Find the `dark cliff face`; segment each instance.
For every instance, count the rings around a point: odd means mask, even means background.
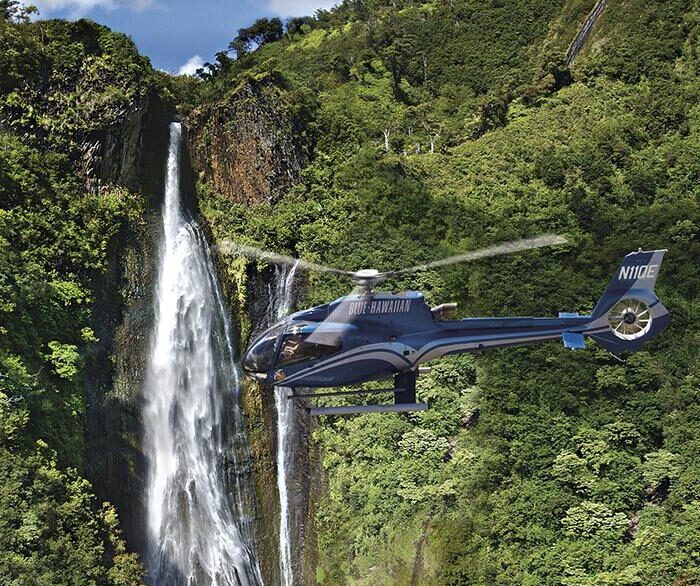
[[[200,107],[191,114],[187,123],[193,165],[200,175],[216,191],[238,203],[274,202],[284,195],[297,180],[301,169],[306,161],[305,149],[298,139],[302,127],[301,122],[285,105],[280,92],[271,80],[245,82],[236,92],[219,102]]]
[[[276,457],[278,436],[274,389],[251,383],[245,383],[243,404],[252,455],[252,470],[257,496],[256,546],[262,573],[266,584],[281,584],[279,560],[279,534],[280,506],[277,479]],[[319,491],[320,459],[311,441],[312,422],[304,406],[295,400],[294,405],[294,427],[287,442],[292,455],[288,467],[287,486],[289,505],[289,521],[291,552],[295,584],[315,584],[317,559],[314,521]]]
[[[91,135],[85,143],[83,169],[90,188],[95,189],[108,184],[120,185],[142,194],[146,200],[145,214],[122,231],[109,252],[108,270],[96,280],[92,327],[100,341],[86,361],[85,380],[87,411],[87,443],[86,472],[99,498],[116,505],[130,549],[144,552],[143,511],[144,464],[141,448],[142,429],[141,420],[142,386],[153,315],[152,289],[160,230],[160,207],[163,191],[168,139],[168,124],[175,112],[156,95],[152,95],[140,103],[118,127]]]
[[[279,540],[280,505],[277,481],[277,468],[278,430],[274,388],[247,380],[244,385],[243,404],[251,449],[253,478],[257,495],[256,546],[265,584],[280,584]],[[287,472],[287,488],[289,504],[289,523],[291,554],[295,584],[315,584],[317,559],[316,546],[315,517],[321,479],[320,458],[312,440],[313,422],[302,402],[294,401],[294,425],[288,438],[289,460]],[[271,302],[277,284],[274,271],[268,270],[258,274],[250,266],[246,281],[246,305],[239,309],[252,327],[251,337],[255,337],[269,323]],[[297,295],[302,276],[297,279]]]
[[[194,174],[210,188],[233,202],[247,204],[277,202],[298,182],[301,169],[307,164],[307,145],[300,139],[304,134],[304,123],[289,111],[279,90],[270,78],[260,81],[249,81],[218,103],[203,106],[193,112],[186,122],[188,146]],[[243,387],[242,400],[251,452],[251,470],[257,497],[255,531],[257,552],[265,584],[279,584],[279,519],[280,509],[276,470],[277,423],[274,389],[246,381]],[[315,584],[316,558],[314,519],[318,492],[319,456],[311,446],[311,422],[305,409],[297,404],[294,437],[290,438],[292,457],[288,482],[291,515],[290,526],[295,579],[298,584]],[[276,284],[274,271],[266,270],[261,273],[250,265],[240,282],[227,279],[226,260],[219,258],[222,285],[230,306],[238,319],[241,351],[252,337],[263,329],[269,320],[270,304]],[[206,214],[201,220],[206,225]]]
[[[163,191],[168,140],[168,125],[176,116],[173,106],[164,102],[157,93],[153,92],[135,104],[130,113],[126,115],[113,127],[91,132],[84,138],[82,146],[83,155],[82,168],[89,188],[98,190],[101,186],[110,184],[123,186],[132,191],[139,192],[147,197],[149,211],[159,209]]]
[[[315,422],[309,415],[304,405],[295,400],[295,411],[294,415],[295,425],[289,441],[292,457],[289,467],[287,483],[289,496],[291,552],[294,574],[300,584],[316,584],[317,546],[315,519],[318,502],[321,492],[322,469],[319,452],[311,437]]]

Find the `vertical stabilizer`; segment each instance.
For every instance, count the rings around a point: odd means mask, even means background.
[[[635,350],[645,341],[652,338],[665,329],[670,321],[670,314],[659,300],[654,291],[655,285],[666,250],[640,251],[626,255],[602,297],[596,306],[592,317],[602,329],[590,336],[611,352]]]

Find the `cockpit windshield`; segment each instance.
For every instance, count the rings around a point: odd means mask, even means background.
[[[312,333],[293,333],[286,336],[283,340],[275,366],[277,368],[304,361],[323,357],[337,352],[341,347],[341,341],[336,335],[331,338],[326,337],[320,341],[317,336]]]
[[[248,351],[245,357],[244,363],[244,367],[248,372],[255,373],[267,373],[273,365],[276,344],[279,337],[283,332],[287,325],[286,321],[275,325],[262,333]]]

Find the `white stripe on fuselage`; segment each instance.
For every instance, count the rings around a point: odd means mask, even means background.
[[[352,349],[328,359],[309,369],[303,370],[287,378],[283,379],[280,383],[287,384],[306,377],[315,375],[326,370],[355,362],[359,360],[372,359],[382,360],[396,367],[400,370],[412,367],[412,364],[410,360],[402,355],[404,350],[414,350],[402,343],[386,342],[373,344]],[[366,354],[372,354],[372,356],[366,356]]]
[[[553,329],[541,331],[528,335],[521,336],[517,338],[500,336],[496,338],[486,335],[478,336],[470,335],[446,339],[435,340],[422,346],[414,359],[415,363],[431,360],[442,356],[448,352],[460,350],[471,350],[483,347],[492,347],[503,343],[507,344],[550,339],[556,339],[566,330],[562,326]],[[590,324],[584,324],[571,329],[575,331],[580,329],[582,333],[590,329]]]
[[[311,377],[328,370],[363,360],[382,360],[395,367],[399,370],[413,369],[417,364],[438,358],[450,352],[475,350],[507,344],[514,344],[532,341],[542,341],[556,338],[562,335],[563,327],[544,332],[515,338],[509,338],[499,337],[490,339],[486,336],[476,337],[472,335],[455,338],[435,340],[424,345],[418,350],[402,343],[381,343],[355,348],[339,355],[332,357],[316,366],[299,372],[279,382],[288,384],[304,378]],[[600,319],[582,326],[578,326],[582,333],[590,332],[592,325],[608,321]],[[411,359],[403,355],[404,350],[410,350]]]
[[[416,360],[416,363],[433,360],[451,352],[460,351],[476,350],[505,344],[515,344],[530,341],[543,341],[549,339],[555,339],[561,335],[560,331],[556,333],[535,335],[518,338],[501,338],[490,340],[474,341],[473,337],[471,338],[446,341],[439,345],[433,347],[426,351],[425,350],[430,344],[423,347]]]

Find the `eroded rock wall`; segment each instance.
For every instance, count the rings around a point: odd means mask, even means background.
[[[116,506],[130,549],[144,552],[143,499],[144,464],[141,445],[142,435],[141,419],[142,387],[148,343],[153,317],[153,283],[160,230],[160,204],[162,200],[168,136],[168,124],[175,112],[156,95],[151,95],[137,106],[119,126],[94,134],[85,143],[84,172],[90,188],[99,189],[108,185],[119,185],[144,196],[145,212],[123,229],[109,251],[108,271],[98,277],[95,287],[93,329],[99,341],[86,359],[85,385],[87,397],[87,475],[100,499],[110,501]]]
[[[282,91],[271,78],[246,82],[219,102],[202,106],[193,112],[186,123],[188,143],[194,175],[219,196],[240,204],[275,204],[298,182],[301,169],[307,162],[310,145],[300,137],[306,136],[304,122],[288,108]],[[251,468],[257,496],[256,548],[265,584],[279,584],[279,499],[276,476],[277,422],[273,389],[246,381],[243,391],[243,404],[252,459]],[[288,482],[295,584],[315,584],[316,555],[314,522],[319,483],[319,457],[311,447],[312,422],[304,408],[298,405],[295,433],[290,442],[293,451]],[[274,270],[259,272],[250,265],[238,279],[230,278],[233,271],[226,263],[229,259],[219,258],[223,288],[231,308],[237,315],[236,324],[246,326],[239,329],[241,351],[265,325],[269,317],[269,304],[276,285]],[[235,238],[236,234],[225,234],[227,238]],[[200,220],[206,225],[206,215]]]
[[[286,104],[280,91],[273,81],[265,79],[260,81],[252,80],[242,85],[233,93],[218,102],[201,106],[192,113],[188,120],[189,140],[193,165],[214,190],[235,202],[247,204],[262,202],[273,203],[283,196],[298,179],[300,171],[306,160],[305,147],[297,138],[302,132],[302,123]]]

